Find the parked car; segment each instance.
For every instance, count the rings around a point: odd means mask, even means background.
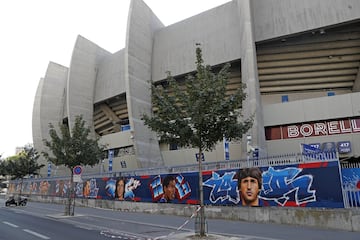
[[[23,196],[16,197],[12,196],[8,196],[10,197],[6,200],[5,205],[8,206],[12,205],[19,206],[26,206],[27,202],[27,198]]]
[[[0,196],[6,196],[7,194],[7,188],[4,188],[0,189]]]

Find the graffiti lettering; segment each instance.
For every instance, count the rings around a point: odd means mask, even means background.
[[[213,203],[222,202],[226,200],[228,200],[236,204],[240,201],[239,192],[238,194],[237,187],[237,181],[234,177],[236,173],[236,172],[232,171],[234,172],[225,172],[223,176],[221,177],[218,173],[214,172],[212,173],[212,177],[203,183],[204,186],[212,188],[212,189],[209,196],[209,200]]]
[[[138,188],[141,184],[139,180],[132,178],[131,178],[126,182],[125,186],[125,190],[124,197],[125,198],[133,199],[135,196],[134,190]]]
[[[179,175],[175,178],[176,182],[176,187],[177,195],[180,201],[181,200],[182,200],[189,197],[191,194],[191,188],[189,184],[184,178],[182,175]]]
[[[163,188],[161,183],[161,179],[160,175],[155,176],[150,184],[150,190],[152,194],[152,199],[156,201],[161,198],[161,197],[164,192],[163,193]]]
[[[313,179],[313,175],[306,175],[298,176],[302,171],[302,169],[293,167],[283,169],[275,170],[272,166],[267,171],[262,173],[263,179],[263,188],[259,198],[266,200],[273,201],[282,206],[284,206],[290,201],[294,201],[297,206],[305,203],[312,202],[316,201],[316,190],[311,190]]]

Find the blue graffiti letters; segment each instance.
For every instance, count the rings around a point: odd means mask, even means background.
[[[191,189],[190,185],[185,179],[182,175],[179,174],[175,179],[176,181],[176,189],[178,196],[179,200],[183,200],[191,195]]]
[[[316,201],[316,190],[311,190],[313,179],[313,175],[304,175],[298,176],[302,171],[304,169],[292,167],[276,170],[271,166],[267,171],[262,173],[263,179],[263,188],[259,198],[266,200],[275,202],[279,205],[284,206],[290,201],[294,202],[298,206],[305,203],[312,202]]]
[[[236,173],[237,172],[234,171],[230,172],[225,172],[223,176],[221,176],[217,173],[216,172],[212,172],[212,177],[203,183],[204,186],[212,188],[212,189],[209,196],[209,200],[213,203],[223,202],[227,200],[232,202],[233,203],[237,204],[240,200],[239,194],[237,190],[237,179],[233,179]]]

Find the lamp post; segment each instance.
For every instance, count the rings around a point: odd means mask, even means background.
[[[250,167],[250,154],[252,151],[251,140],[252,142],[252,137],[251,135],[247,135],[247,166]]]

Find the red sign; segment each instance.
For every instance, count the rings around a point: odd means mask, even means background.
[[[353,133],[360,132],[360,118],[355,118],[351,119],[329,120],[316,122],[312,122],[297,124],[288,125],[272,127],[265,127],[266,136],[266,140],[274,140],[281,139],[298,138],[311,137],[332,135],[341,134]]]

